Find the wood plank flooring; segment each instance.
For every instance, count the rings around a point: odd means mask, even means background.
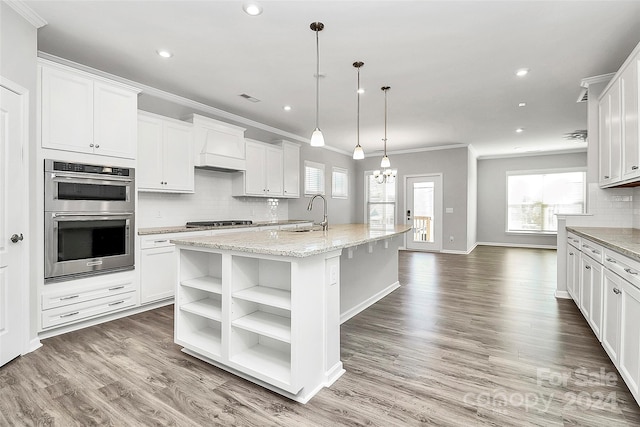
[[[185,426],[407,426],[419,425],[462,426],[486,425],[513,426],[640,426],[640,409],[572,300],[555,300],[556,252],[549,250],[479,247],[468,256],[460,255],[399,252],[401,288],[341,326],[342,356],[346,372],[331,388],[325,389],[303,406],[184,354],[173,342],[173,314],[170,306],[44,340],[43,347],[0,368],[0,426],[82,426],[97,425],[130,426],[166,425]]]

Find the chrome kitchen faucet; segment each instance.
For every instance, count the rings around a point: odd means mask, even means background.
[[[320,224],[322,227],[323,232],[328,230],[327,202],[325,198],[322,194],[315,194],[311,199],[308,205],[307,210],[310,211],[312,210],[313,201],[318,197],[322,198],[323,202],[324,212],[324,216],[323,220]]]

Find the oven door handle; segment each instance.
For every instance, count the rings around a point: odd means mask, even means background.
[[[92,175],[82,174],[60,173],[51,173],[51,179],[54,180],[79,180],[85,182],[117,182],[130,183],[134,180],[129,177],[123,177],[111,175]]]
[[[120,217],[125,217],[127,218],[133,216],[133,213],[129,212],[118,213],[106,212],[77,212],[79,213],[71,212],[59,213],[55,212],[50,215],[55,218],[74,217],[103,217],[107,218]]]

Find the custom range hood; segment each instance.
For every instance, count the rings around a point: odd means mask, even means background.
[[[242,171],[246,170],[244,128],[233,125],[203,116],[196,114],[191,114],[185,119],[194,124],[194,131],[195,167],[221,171]]]

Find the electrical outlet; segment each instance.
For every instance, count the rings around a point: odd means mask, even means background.
[[[449,238],[450,243],[451,242],[454,242],[454,237],[452,234]]]
[[[160,210],[159,209],[156,213],[156,218],[162,218],[162,214]]]

